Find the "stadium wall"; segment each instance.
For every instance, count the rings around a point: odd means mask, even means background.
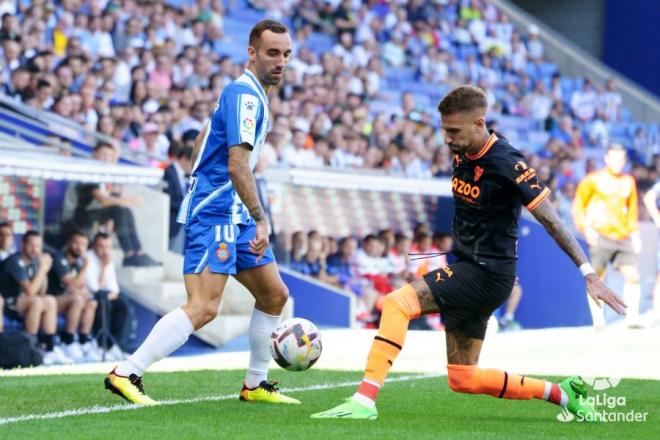
[[[641,84],[653,92],[656,96],[660,96],[660,39],[658,32],[658,24],[660,20],[660,5],[659,1],[639,0],[606,0],[606,9],[604,31],[604,43],[603,60],[609,65],[628,77]],[[656,114],[656,121],[660,120],[660,114]]]

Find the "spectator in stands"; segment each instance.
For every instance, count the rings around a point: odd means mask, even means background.
[[[420,279],[425,274],[446,264],[446,257],[443,255],[437,255],[439,251],[438,249],[434,248],[432,236],[425,232],[416,234],[415,245],[417,257],[411,261],[410,271],[412,272],[416,279]]]
[[[142,251],[141,243],[138,237],[132,212],[127,206],[142,203],[140,199],[134,197],[120,196],[112,193],[99,184],[80,184],[75,187],[77,198],[77,203],[74,214],[73,220],[76,226],[85,230],[90,230],[96,221],[106,225],[106,229],[116,233],[124,255],[123,266],[152,266],[158,264]],[[94,147],[93,158],[106,161],[114,159],[115,149],[111,144],[102,142]]]
[[[553,104],[552,100],[545,89],[544,83],[540,80],[536,82],[534,90],[532,93],[526,95],[522,100],[522,104],[526,111],[526,115],[538,121],[545,121],[550,116]]]
[[[389,276],[394,270],[390,261],[382,256],[384,251],[384,246],[377,236],[370,234],[364,238],[362,248],[356,252],[355,259],[356,270],[358,275],[370,281],[375,289],[382,294],[385,294],[391,290],[391,286],[389,280]]]
[[[297,231],[292,234],[291,241],[291,248],[289,262],[289,267],[294,270],[302,272],[302,269],[304,265],[303,259],[307,251],[307,235],[302,231]]]
[[[576,118],[582,122],[589,122],[593,120],[596,115],[598,96],[590,81],[585,79],[581,88],[573,92],[571,96],[570,103],[571,110],[575,118]]]
[[[4,84],[4,92],[7,96],[11,97],[20,102],[24,102],[27,97],[30,90],[30,80],[31,78],[30,73],[25,67],[19,67],[11,71],[10,80]]]
[[[10,255],[16,251],[14,244],[14,237],[12,228],[10,223],[4,221],[0,221],[0,264]]]
[[[396,233],[394,239],[394,245],[388,250],[388,258],[390,261],[393,268],[393,275],[392,284],[395,289],[406,283],[411,282],[414,278],[411,271],[410,250],[411,242],[409,237],[402,233]]]
[[[29,231],[23,234],[21,251],[11,254],[2,264],[0,274],[0,290],[5,299],[7,313],[9,317],[18,320],[23,319],[26,333],[36,337],[41,329],[40,341],[44,349],[44,365],[70,363],[71,361],[61,349],[55,345],[55,337],[57,322],[57,304],[55,298],[47,293],[47,274],[52,265],[52,257],[42,251],[42,239],[36,231]]]
[[[307,248],[307,252],[298,265],[297,264],[296,270],[306,275],[311,276],[325,282],[334,282],[335,278],[328,275],[326,271],[326,255],[323,251],[324,244],[322,236],[316,231],[313,230],[308,233],[307,240],[308,244]]]
[[[528,30],[529,30],[529,38],[527,44],[528,52],[528,56],[531,61],[539,61],[543,59],[544,55],[544,48],[543,44],[540,39],[538,33],[538,27],[535,25],[531,25]]]
[[[170,199],[169,243],[169,249],[178,253],[183,253],[183,249],[185,234],[182,226],[176,220],[180,206],[184,196],[188,190],[188,182],[192,167],[192,156],[193,148],[189,146],[180,146],[176,145],[171,155],[173,157],[172,161],[165,171],[163,178],[163,191],[169,195]]]
[[[48,292],[56,298],[59,314],[66,314],[67,320],[65,330],[60,333],[60,340],[62,341],[65,354],[74,361],[79,361],[85,358],[89,361],[95,361],[100,360],[93,349],[90,336],[91,334],[97,307],[97,302],[90,295],[85,283],[88,263],[87,254],[89,239],[82,231],[75,231],[70,235],[63,253],[57,252],[52,253],[53,263],[52,267],[48,274]],[[75,333],[78,333],[78,341],[74,342]]]
[[[607,122],[616,122],[620,120],[620,111],[622,103],[622,98],[620,94],[616,89],[616,84],[613,78],[607,79],[605,90],[599,94],[597,102],[597,113],[599,118]]]
[[[307,133],[300,129],[294,129],[291,143],[283,148],[281,152],[281,159],[282,163],[293,167],[310,168],[314,168],[323,167],[324,163],[323,158],[317,155],[314,149],[310,148],[306,148]]]
[[[372,313],[378,297],[378,293],[367,280],[361,279],[358,275],[355,264],[355,257],[357,249],[357,240],[351,236],[340,239],[338,247],[338,251],[327,258],[327,274],[335,278],[335,282],[338,286],[350,291],[356,295],[358,312],[357,315],[358,320],[362,322],[371,322],[375,319]]]
[[[140,137],[136,138],[131,142],[129,143],[129,147],[137,151],[148,155],[149,164],[152,166],[157,167],[161,166],[165,161],[167,157],[167,153],[169,146],[169,141],[159,142],[160,133],[158,125],[153,122],[146,122],[142,128]]]
[[[98,302],[107,301],[107,309],[110,331],[120,345],[124,343],[123,347],[119,347],[108,340],[110,349],[105,359],[118,360],[125,358],[121,348],[127,348],[127,341],[130,331],[132,308],[127,299],[121,294],[112,254],[112,240],[108,234],[100,232],[96,234],[92,242],[92,248],[87,253],[87,268],[85,278],[85,285],[89,292],[95,297]],[[101,319],[102,307],[98,307],[94,327],[98,329]]]
[[[20,24],[14,15],[6,11],[2,16],[0,32],[0,42],[7,40],[20,41],[21,37],[21,31]]]
[[[614,143],[608,150],[605,158],[606,168],[589,174],[578,185],[573,206],[573,213],[576,226],[583,234],[590,247],[591,260],[598,275],[604,277],[609,263],[624,276],[623,298],[627,305],[626,316],[627,325],[631,328],[639,328],[640,278],[637,261],[642,245],[638,223],[638,201],[636,185],[633,177],[622,172],[628,158],[624,148]],[[589,304],[595,329],[602,330],[605,325],[604,312],[601,306],[589,299]]]

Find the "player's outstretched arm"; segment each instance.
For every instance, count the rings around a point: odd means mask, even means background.
[[[250,243],[251,251],[261,257],[265,252],[268,246],[268,227],[263,208],[259,200],[257,188],[254,176],[249,164],[249,160],[252,148],[249,144],[245,143],[240,145],[234,146],[229,149],[228,172],[234,188],[244,205],[248,208],[250,215],[255,221],[257,231],[255,237]]]
[[[625,314],[625,302],[604,284],[595,273],[581,247],[573,235],[566,227],[559,218],[556,211],[547,197],[544,201],[531,211],[535,218],[540,222],[555,241],[583,272],[589,295],[598,303],[602,300],[619,314]]]

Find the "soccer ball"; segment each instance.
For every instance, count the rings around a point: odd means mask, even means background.
[[[281,323],[271,335],[270,347],[271,355],[278,365],[287,370],[294,371],[302,371],[311,367],[320,357],[322,350],[322,345],[319,329],[311,322],[302,318],[291,318]]]

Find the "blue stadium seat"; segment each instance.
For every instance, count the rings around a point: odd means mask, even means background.
[[[331,50],[335,43],[334,38],[328,35],[316,32],[311,34],[309,38],[305,43],[306,46],[319,55],[323,53]]]

